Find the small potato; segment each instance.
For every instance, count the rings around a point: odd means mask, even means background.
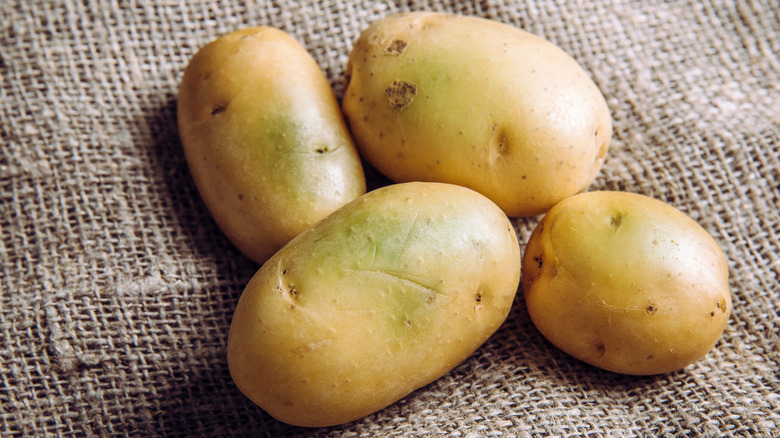
[[[636,375],[665,373],[683,368],[706,355],[714,346],[722,334],[732,308],[726,259],[715,240],[700,226],[682,212],[663,202],[641,195],[619,192],[594,192],[576,195],[555,205],[537,226],[528,242],[523,258],[523,288],[528,311],[533,322],[544,336],[563,351],[592,365],[615,372]]]
[[[519,285],[520,252],[513,227],[501,210],[486,198],[467,188],[442,183],[410,183],[387,186],[367,193],[298,236],[265,263],[248,284],[237,305],[228,338],[228,364],[235,383],[244,394],[277,419],[294,425],[315,427],[351,422],[385,407],[450,371],[475,351],[505,320]]]
[[[543,213],[558,201],[583,190],[594,180],[603,163],[612,134],[612,121],[605,99],[586,71],[570,56],[550,42],[512,26],[480,18],[428,12],[392,15],[374,23],[362,33],[351,51],[346,71],[346,88],[342,106],[361,155],[381,172],[396,182],[419,180],[447,182],[472,188],[494,201],[510,216],[530,216]]]
[[[302,46],[281,30],[265,27],[242,29],[221,37],[205,46],[194,55],[185,71],[178,96],[178,123],[183,148],[192,176],[207,207],[222,230],[243,254],[260,264],[292,238],[332,212],[365,192],[365,180],[361,163],[329,83],[315,62]]]

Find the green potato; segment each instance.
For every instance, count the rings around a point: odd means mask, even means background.
[[[441,183],[410,183],[387,186],[367,193],[298,236],[265,263],[245,288],[234,313],[228,340],[228,364],[235,383],[244,394],[277,419],[294,425],[314,427],[347,423],[380,410],[450,371],[476,350],[504,322],[519,286],[520,252],[514,229],[502,211],[486,198],[467,188]]]
[[[524,294],[529,314],[534,324],[547,339],[566,353],[600,368],[624,374],[645,375],[669,372],[683,368],[705,356],[715,345],[726,326],[732,307],[726,259],[716,241],[697,223],[680,211],[661,201],[641,195],[618,192],[594,192],[576,195],[555,205],[534,230],[524,253],[522,269]]]
[[[447,182],[472,188],[494,201],[510,216],[529,216],[543,213],[555,203],[584,189],[596,178],[607,152],[612,133],[612,121],[605,99],[585,70],[570,56],[550,42],[506,24],[479,18],[427,12],[417,12],[391,16],[377,21],[362,33],[351,51],[346,71],[346,87],[342,107],[361,155],[377,169],[396,182],[419,180]]]
[[[184,73],[178,97],[178,123],[183,148],[193,179],[207,207],[222,230],[241,252],[260,264],[296,235],[337,209],[365,192],[365,180],[361,162],[329,83],[316,63],[301,45],[283,31],[266,26],[244,29],[225,35],[206,45],[194,55]]]

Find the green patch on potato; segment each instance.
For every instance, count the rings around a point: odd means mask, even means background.
[[[277,419],[299,426],[327,426],[353,421],[385,407],[446,373],[473,353],[505,320],[519,285],[520,253],[515,231],[505,214],[491,201],[470,189],[442,183],[408,183],[388,186],[365,194],[299,235],[266,262],[247,285],[235,310],[228,342],[228,361],[233,379],[243,393]]]
[[[683,368],[700,359],[716,344],[729,318],[732,304],[728,281],[728,269],[725,257],[715,240],[700,226],[682,212],[663,202],[642,195],[618,192],[594,192],[576,195],[558,203],[547,213],[532,234],[523,257],[523,288],[528,311],[534,324],[545,337],[562,350],[590,364],[615,372],[639,375],[665,373]]]

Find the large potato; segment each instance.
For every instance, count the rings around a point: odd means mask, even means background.
[[[274,28],[256,27],[230,33],[204,46],[191,60],[184,73],[178,97],[178,122],[182,144],[191,173],[205,204],[222,230],[241,252],[260,264],[293,237],[330,213],[365,192],[365,179],[358,155],[327,79],[306,50],[287,34]]]
[[[459,186],[436,183],[409,183],[389,186],[367,193],[298,236],[265,263],[247,285],[234,312],[228,343],[228,361],[231,374],[239,389],[276,419],[299,426],[325,426],[349,422],[379,410],[445,374],[475,351],[505,320],[519,285],[520,252],[513,227],[498,206],[476,192]]]
[[[523,258],[523,288],[529,314],[534,324],[547,339],[564,351],[590,364],[615,372],[638,375],[664,373],[683,368],[701,358],[716,344],[724,329],[732,308],[726,259],[715,240],[698,224],[680,211],[661,201],[641,195],[618,192],[592,192],[571,197],[554,206],[537,226],[528,242]]]
[[[543,213],[557,201],[581,191],[594,180],[606,155],[612,132],[611,116],[603,95],[581,66],[571,57],[550,42],[511,26],[479,18],[426,12],[392,15],[374,23],[360,35],[349,56],[343,109],[360,152],[373,166],[396,182],[418,180],[447,182],[469,187],[489,197],[511,216],[528,216]]]

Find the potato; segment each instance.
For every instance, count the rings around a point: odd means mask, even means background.
[[[346,87],[342,107],[361,155],[381,172],[396,182],[419,180],[447,182],[472,188],[494,201],[510,216],[530,216],[543,213],[558,201],[581,191],[592,182],[602,166],[612,134],[612,121],[604,96],[580,65],[562,50],[546,40],[506,24],[479,18],[427,12],[417,12],[390,16],[374,23],[361,34],[350,54],[346,71]]]
[[[329,83],[320,69],[304,48],[282,30],[266,27],[244,29],[225,35],[206,45],[194,55],[184,73],[178,97],[178,122],[182,145],[193,179],[208,209],[221,229],[242,253],[260,264],[293,237],[332,212],[365,192],[365,180],[361,162]]]
[[[495,204],[472,190],[450,184],[417,182],[387,186],[367,193],[295,238],[270,259],[250,281],[237,304],[228,339],[228,365],[238,389],[275,418],[294,425],[314,427],[346,423],[382,409],[441,376],[472,354],[504,322],[519,286],[520,252],[513,226]]]
[[[661,201],[638,194],[604,191],[579,194],[558,203],[546,215],[533,232],[523,255],[522,283],[528,311],[534,324],[548,340],[565,352],[595,366],[619,373],[638,375],[665,373],[683,368],[705,356],[715,345],[726,326],[732,307],[726,258],[715,240],[698,224],[679,210]]]

